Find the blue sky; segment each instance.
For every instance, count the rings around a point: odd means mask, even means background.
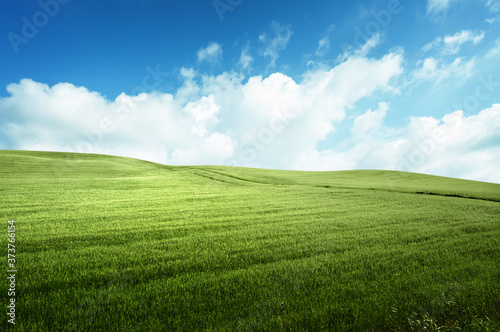
[[[393,169],[496,182],[500,182],[500,0],[294,1],[245,0],[177,1],[124,0],[110,1],[42,0],[37,2],[14,2],[0,13],[0,88],[0,148],[102,153],[135,157],[168,164],[215,164],[287,169],[320,170],[355,169]]]

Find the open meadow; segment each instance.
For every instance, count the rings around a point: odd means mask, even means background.
[[[16,276],[16,331],[425,331],[500,331],[500,185],[496,184],[393,171],[298,172],[217,166],[167,166],[133,159],[100,155],[17,151],[0,151],[0,213],[3,227],[4,267],[7,263],[8,220],[15,220]],[[7,282],[4,278],[0,299],[4,308],[7,304]]]

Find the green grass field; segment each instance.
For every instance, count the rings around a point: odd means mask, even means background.
[[[3,228],[4,266],[7,271],[8,220],[15,219],[16,269],[16,327],[8,323],[4,312],[0,330],[33,331],[434,331],[500,331],[500,185],[417,174],[386,171],[299,172],[225,167],[175,167],[118,157],[41,152],[0,151],[0,212]],[[4,278],[1,287],[2,306],[6,311],[8,281]]]

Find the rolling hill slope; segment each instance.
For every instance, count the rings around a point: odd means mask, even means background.
[[[0,212],[7,232],[7,220],[15,219],[17,276],[16,303],[16,330],[23,331],[196,331],[283,331],[325,331],[417,330],[426,326],[497,330],[500,326],[500,185],[417,174],[387,171],[301,172],[210,166],[167,166],[133,159],[108,156],[45,152],[0,151]],[[8,303],[7,291],[2,291],[2,303]]]

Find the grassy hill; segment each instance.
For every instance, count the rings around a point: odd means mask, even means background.
[[[14,151],[0,151],[0,214],[5,233],[3,246],[7,247],[7,220],[16,220],[16,331],[366,331],[443,330],[500,331],[500,185],[417,174],[388,171],[299,172],[210,166],[188,167],[168,166],[132,159],[99,155]],[[8,304],[7,284],[4,280],[0,297],[4,305]],[[2,329],[8,325],[4,314]]]

